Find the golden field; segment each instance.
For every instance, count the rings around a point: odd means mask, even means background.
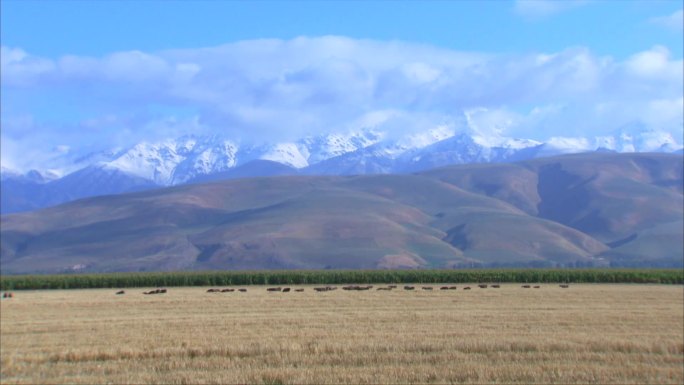
[[[311,383],[634,383],[684,384],[684,287],[652,285],[572,285],[566,290],[550,284],[537,289],[522,289],[519,284],[505,284],[500,288],[462,290],[463,284],[455,291],[401,291],[349,291],[315,292],[307,285],[304,292],[270,293],[263,287],[248,287],[247,293],[206,293],[207,288],[170,288],[166,294],[141,295],[147,289],[126,289],[126,294],[117,296],[114,289],[35,291],[20,291],[11,299],[3,299],[0,306],[0,381],[4,383],[251,383],[266,384]]]

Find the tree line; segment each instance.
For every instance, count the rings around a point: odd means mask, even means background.
[[[684,270],[680,269],[477,269],[473,270],[324,270],[268,271],[214,271],[192,272],[156,272],[88,274],[37,275],[0,276],[0,290],[57,289],[112,288],[141,287],[272,285],[325,284],[454,283],[633,283],[684,284]]]

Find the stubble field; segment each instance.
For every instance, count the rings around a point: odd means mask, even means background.
[[[464,290],[461,284],[456,291],[405,291],[348,291],[314,292],[311,286],[302,286],[305,292],[273,293],[260,286],[247,287],[246,293],[206,293],[207,288],[170,288],[166,294],[142,295],[143,289],[126,289],[126,294],[117,296],[112,289],[36,291],[17,291],[14,298],[2,300],[0,310],[0,379],[2,383],[317,383],[635,383],[684,384],[684,288],[680,285],[572,285],[567,290],[547,283],[539,289],[522,289],[519,284],[504,284],[499,288]]]

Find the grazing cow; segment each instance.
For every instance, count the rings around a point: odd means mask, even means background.
[[[455,286],[451,286],[447,289],[452,290],[457,290],[457,287]]]
[[[282,288],[280,287],[276,287],[272,288],[267,288],[267,291],[270,292],[278,292],[282,290]]]
[[[413,290],[416,288],[413,286],[404,286],[404,289],[407,290]]]
[[[349,290],[355,291],[368,290],[373,287],[371,286],[364,286],[355,285],[351,285],[343,287],[343,290],[346,290],[351,291]]]
[[[569,288],[569,285],[567,284],[560,284],[559,286],[562,288]]]
[[[125,291],[123,290],[119,290],[121,291],[116,292],[116,295],[121,295],[125,294]]]
[[[227,288],[220,291],[223,292],[233,292],[236,290],[231,288]]]
[[[490,286],[493,288],[500,288],[500,285],[498,284],[494,284]]]
[[[300,289],[295,289],[295,292],[302,292],[305,290],[302,288],[298,288]]]
[[[467,286],[462,289],[464,290],[470,290],[472,289],[468,286]]]
[[[447,286],[444,286],[440,287],[440,290],[449,290],[449,287]]]
[[[420,289],[425,290],[433,290],[433,288],[431,287],[423,287]]]
[[[208,288],[207,293],[211,293],[220,292],[220,289],[216,289],[212,288],[210,289],[209,290]]]
[[[159,293],[166,293],[167,291],[167,289],[161,289],[160,288]]]
[[[287,288],[283,288],[282,291],[283,292],[290,292],[291,289],[288,287]]]
[[[483,288],[483,289],[488,287],[488,285],[486,284],[479,284],[478,286],[479,288]]]
[[[388,287],[381,287],[377,288],[377,290],[391,291],[392,289]]]
[[[520,287],[525,288],[529,288],[532,286],[528,285],[523,285]]]
[[[538,285],[535,286],[533,286],[533,288],[538,289],[541,287]]]
[[[247,292],[247,289],[243,288],[238,289],[239,292]]]

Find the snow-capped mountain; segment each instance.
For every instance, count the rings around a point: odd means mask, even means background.
[[[307,137],[299,141],[297,145],[300,152],[307,160],[307,165],[312,165],[322,161],[328,159],[365,148],[379,142],[383,137],[383,133],[369,129],[359,132],[355,132],[344,134],[327,134]]]
[[[157,184],[166,186],[182,183],[196,176],[224,171],[236,166],[238,146],[234,143],[214,136],[206,137],[185,136],[174,140],[170,139],[159,143],[139,143],[109,162],[98,162],[99,166],[108,169],[114,169],[149,180]]]
[[[22,186],[22,206],[18,209],[3,203],[2,213],[42,207],[81,197],[125,192],[160,186],[168,186],[227,177],[246,177],[260,175],[280,175],[292,173],[336,175],[413,172],[453,164],[514,161],[561,154],[595,151],[682,153],[682,146],[668,133],[651,130],[639,124],[632,124],[615,131],[613,135],[596,137],[552,137],[544,141],[505,137],[499,133],[486,135],[468,127],[437,126],[423,132],[394,135],[371,128],[345,133],[333,133],[307,137],[293,141],[246,145],[226,137],[189,135],[157,142],[142,142],[125,149],[116,148],[104,151],[70,152],[40,171],[32,170],[25,174],[3,167],[0,173],[3,183],[4,202],[13,201],[14,186]],[[37,185],[41,185],[40,202],[28,202],[27,194]]]
[[[406,154],[445,140],[453,136],[454,132],[453,128],[443,125],[422,133],[414,133],[395,139],[379,140],[386,135],[377,134],[378,140],[371,144],[358,149],[354,151],[350,151],[337,156],[324,159],[307,167],[305,173],[312,174],[348,175],[355,174],[371,174],[396,172],[402,169],[400,158]]]
[[[402,158],[401,170],[405,172],[410,171],[418,171],[452,164],[483,163],[511,161],[534,157],[529,150],[537,147],[542,144],[538,141],[507,138],[484,138],[480,136],[473,136],[466,134],[460,134],[405,154]]]
[[[41,171],[36,170],[32,169],[25,173],[20,172],[3,166],[4,167],[0,167],[0,180],[21,180],[25,182],[41,184],[49,182],[60,178],[60,175],[53,172],[49,170]]]
[[[88,165],[110,170],[115,170],[148,180],[160,186],[181,184],[199,177],[223,172],[255,160],[266,160],[276,162],[299,169],[333,157],[356,151],[376,143],[381,139],[381,135],[370,130],[353,133],[322,135],[314,137],[307,137],[295,142],[268,143],[257,145],[241,145],[237,142],[214,135],[203,137],[190,135],[175,139],[170,139],[156,143],[142,142],[108,160],[105,155],[97,154],[89,155],[93,159],[100,160]]]

